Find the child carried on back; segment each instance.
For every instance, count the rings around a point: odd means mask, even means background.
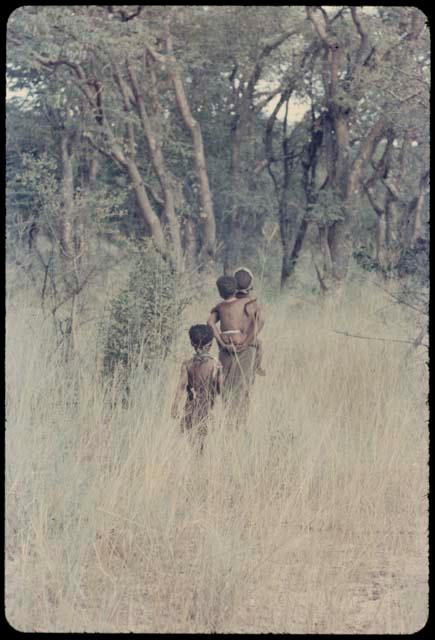
[[[256,299],[250,296],[253,278],[251,273],[243,268],[237,271],[235,277],[227,276],[221,276],[216,282],[218,290],[223,300],[212,309],[207,323],[212,329],[219,346],[219,357],[224,369],[224,377],[230,361],[229,356],[242,352],[249,347],[254,347],[256,351],[255,365],[256,371],[260,376],[265,374],[261,368],[262,348],[261,343],[258,339],[258,334],[264,326],[264,320],[261,308]]]

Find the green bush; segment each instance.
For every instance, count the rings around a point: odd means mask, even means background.
[[[179,280],[171,267],[159,254],[151,244],[135,248],[134,263],[129,275],[128,287],[113,299],[110,304],[109,320],[105,331],[103,369],[104,375],[113,375],[117,368],[125,379],[132,367],[141,362],[146,371],[167,355],[174,339],[177,335],[180,327],[181,314],[189,300],[180,294]]]
[[[381,271],[381,266],[378,261],[373,258],[368,250],[364,245],[354,250],[353,255],[354,259],[360,267],[366,271],[373,272]]]

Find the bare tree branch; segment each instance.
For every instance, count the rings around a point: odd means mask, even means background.
[[[428,311],[411,304],[402,298],[394,294],[390,291],[384,287],[372,280],[365,278],[361,278],[364,280],[369,282],[383,291],[389,295],[393,299],[398,303],[407,306],[417,312],[423,315],[428,315]]]
[[[115,159],[121,165],[126,168],[127,162],[125,157],[120,148],[115,153],[113,149],[109,151],[97,144],[89,132],[84,132],[84,139],[88,140],[92,147],[104,156],[111,160]]]
[[[110,5],[106,7],[107,11],[115,17],[120,18],[121,22],[126,22],[133,19],[138,16],[139,16],[145,6],[138,5],[136,10],[129,14],[127,12],[125,9],[121,8],[117,10],[114,9],[114,6]]]
[[[355,60],[356,64],[364,64],[363,57],[366,53],[368,48],[368,35],[363,29],[357,10],[357,6],[353,6],[349,9],[351,10],[352,19],[355,25],[357,31],[360,37],[360,45],[356,55],[356,59]]]
[[[354,161],[351,168],[348,180],[348,193],[353,194],[361,177],[361,173],[365,163],[371,158],[384,132],[386,125],[386,119],[382,114],[372,127],[361,146],[359,152]]]
[[[421,342],[420,335],[416,340],[410,341],[412,340],[408,340],[389,338],[385,338],[364,336],[336,330],[331,330],[335,333],[349,337],[357,338],[361,339],[377,341],[390,342],[402,343],[409,344],[413,345],[415,347],[420,346],[429,347],[426,344]]]
[[[314,6],[307,6],[306,9],[307,16],[314,26],[315,30],[319,37],[329,49],[335,49],[338,45],[336,40],[328,35],[328,22],[327,14],[325,18],[325,14],[324,10],[322,16],[322,20],[315,11],[321,8],[320,7]]]

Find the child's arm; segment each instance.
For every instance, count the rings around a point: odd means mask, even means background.
[[[217,328],[217,324],[219,321],[219,314],[215,307],[210,313],[207,323],[212,329],[215,338],[219,345],[221,345],[224,349],[229,347],[223,341],[221,337],[219,329]]]
[[[179,411],[180,403],[182,399],[183,395],[186,391],[186,388],[188,384],[188,376],[186,363],[183,363],[181,369],[179,381],[176,390],[174,399],[171,410],[171,414],[172,418],[177,419],[179,416]]]

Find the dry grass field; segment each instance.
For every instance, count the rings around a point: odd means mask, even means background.
[[[181,335],[175,353],[154,372],[146,375],[139,369],[133,374],[129,407],[109,403],[116,398],[116,384],[104,390],[97,378],[95,323],[86,323],[78,337],[78,356],[73,364],[65,365],[55,346],[50,319],[44,320],[35,303],[17,293],[8,297],[6,339],[6,615],[10,624],[21,631],[68,632],[165,632],[412,633],[424,626],[428,613],[428,476],[427,377],[425,349],[402,343],[357,339],[337,334],[332,330],[406,340],[418,334],[415,315],[369,287],[352,290],[338,311],[290,298],[268,304],[264,339],[266,377],[255,381],[248,427],[234,432],[218,404],[203,456],[198,458],[169,415],[181,360],[191,352],[186,333]],[[190,305],[183,326],[203,320],[215,299],[213,290],[207,300]]]

